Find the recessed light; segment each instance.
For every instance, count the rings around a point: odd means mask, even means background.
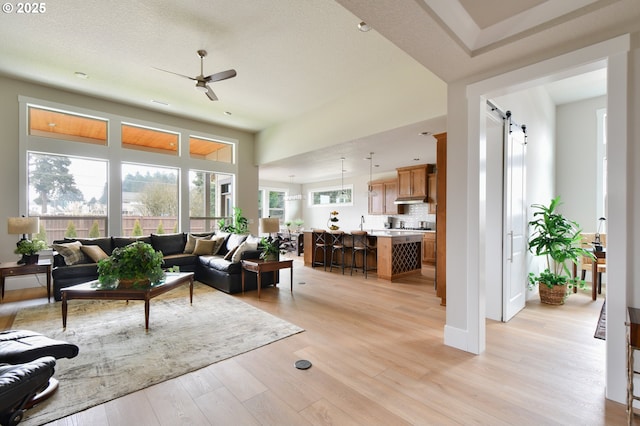
[[[420,161],[420,158],[413,158],[413,161]]]
[[[432,134],[432,132],[426,131],[422,131],[424,132],[420,132],[419,135],[422,136],[428,136]]]
[[[360,22],[358,25],[358,29],[362,32],[367,32],[371,30],[371,28],[368,24],[364,22]]]
[[[233,113],[229,111],[225,111],[224,114],[228,116],[231,116],[232,114]]]
[[[158,104],[164,106],[168,107],[171,104],[161,101],[152,99],[151,101],[150,99],[150,102]]]
[[[88,77],[88,75],[86,73],[82,72],[75,72],[74,75],[78,78],[83,79],[87,79]]]

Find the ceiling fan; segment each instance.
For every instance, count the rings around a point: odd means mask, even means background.
[[[195,89],[199,91],[204,92],[211,101],[215,101],[219,99],[208,85],[210,83],[235,77],[237,75],[236,71],[232,69],[216,73],[208,76],[204,76],[203,71],[203,58],[208,55],[206,50],[198,50],[197,53],[201,61],[200,76],[192,77],[154,67],[156,69],[195,81],[196,81]]]

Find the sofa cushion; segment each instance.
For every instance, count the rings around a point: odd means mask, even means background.
[[[146,243],[151,244],[151,236],[137,237],[130,236],[132,237],[121,236],[123,237],[112,237],[113,244],[113,248],[120,248],[125,247],[130,244],[134,242],[141,241]]]
[[[209,239],[200,239],[195,241],[195,246],[192,252],[195,255],[212,255],[214,250],[216,247],[216,241]]]
[[[54,250],[63,256],[66,265],[73,265],[77,264],[86,263],[87,261],[85,256],[81,250],[82,244],[78,241],[73,242],[65,243],[55,243],[52,245]]]
[[[112,245],[112,241],[111,237],[100,237],[96,238],[65,238],[65,242],[72,242],[76,241],[80,242],[84,246],[98,245],[107,255],[111,254],[113,246]]]
[[[174,266],[180,267],[181,271],[193,271],[197,260],[197,256],[190,254],[173,254],[175,255],[163,256],[163,268],[170,268]]]
[[[231,249],[224,255],[223,259],[228,261],[232,261],[233,256],[237,250],[239,246],[236,246]]]
[[[214,269],[218,271],[227,273],[232,274],[241,272],[241,263],[237,262],[235,263],[225,259],[221,256],[216,255],[214,256],[199,256],[199,262],[206,267]]]
[[[62,278],[67,279],[83,277],[88,281],[95,279],[98,275],[97,264],[93,263],[87,263],[83,264],[79,264],[57,268],[52,271],[53,280]]]
[[[99,262],[101,260],[109,257],[103,250],[100,246],[96,245],[81,245],[81,251],[89,258],[95,263]]]
[[[227,251],[229,251],[237,247],[243,242],[247,239],[248,235],[238,234],[231,234],[227,239],[226,243],[226,247]]]
[[[215,242],[215,245],[213,249],[211,254],[213,255],[220,254],[220,252],[225,242],[226,237],[222,236],[214,236],[210,239]]]
[[[183,253],[188,254],[193,253],[194,250],[196,245],[196,240],[202,239],[205,237],[197,237],[192,234],[188,234],[187,236],[187,240],[185,245]]]
[[[253,251],[257,250],[258,246],[258,242],[252,241],[248,239],[241,243],[238,247],[233,254],[231,260],[233,262],[239,262],[242,258],[243,253],[249,251]]]
[[[182,233],[177,233],[175,234],[151,234],[151,243],[154,249],[162,252],[164,256],[174,254],[183,253],[186,242],[186,235]]]

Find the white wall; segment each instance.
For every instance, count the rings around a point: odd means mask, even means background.
[[[556,149],[557,160],[556,169],[556,194],[561,197],[563,204],[560,209],[567,217],[578,222],[585,232],[596,232],[598,224],[597,198],[596,189],[597,185],[603,185],[598,181],[596,172],[598,167],[597,150],[597,109],[606,108],[607,97],[603,96],[582,101],[559,105],[556,110],[557,117],[556,136],[558,142]]]

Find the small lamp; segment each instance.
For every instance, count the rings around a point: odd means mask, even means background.
[[[280,229],[279,220],[278,218],[261,218],[259,221],[259,226],[262,233],[270,234],[269,235],[271,238],[271,234],[279,232]]]
[[[7,221],[7,230],[8,234],[22,234],[21,240],[27,239],[27,234],[33,234],[39,232],[39,217],[23,217],[9,217]]]

